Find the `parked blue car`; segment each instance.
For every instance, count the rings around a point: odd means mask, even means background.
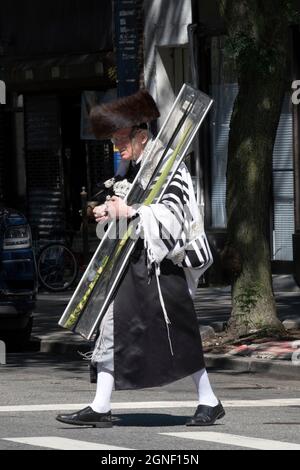
[[[7,338],[18,345],[26,343],[30,337],[32,326],[32,315],[35,305],[37,290],[37,275],[35,258],[32,246],[31,230],[26,218],[16,210],[3,208],[0,211],[0,339],[8,340]]]

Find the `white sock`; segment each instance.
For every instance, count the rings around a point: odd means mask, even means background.
[[[219,401],[215,395],[210,384],[209,378],[206,369],[202,369],[192,375],[194,381],[197,389],[198,395],[199,404],[204,405],[211,406],[213,407],[217,405]]]
[[[114,384],[114,377],[113,373],[107,370],[102,368],[98,362],[97,367],[97,385],[96,394],[94,400],[90,405],[93,410],[98,413],[107,413],[111,408],[110,399],[111,401],[111,396]]]

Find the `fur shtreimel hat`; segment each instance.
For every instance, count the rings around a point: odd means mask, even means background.
[[[111,137],[113,133],[120,129],[141,125],[143,123],[148,123],[160,116],[160,114],[153,98],[146,90],[142,89],[136,93],[127,97],[120,98],[110,103],[95,106],[91,110],[90,115],[91,127],[97,139],[106,139]]]

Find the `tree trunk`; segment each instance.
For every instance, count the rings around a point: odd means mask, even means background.
[[[239,91],[233,110],[229,139],[227,175],[227,189],[226,200],[228,223],[228,235],[226,247],[223,254],[224,259],[232,274],[232,312],[229,326],[236,337],[259,330],[282,330],[282,326],[276,315],[276,307],[272,287],[271,266],[268,233],[272,172],[272,157],[286,81],[288,49],[288,22],[286,16],[285,1],[275,0],[230,0],[221,2],[221,9],[227,25],[229,37],[236,53]]]

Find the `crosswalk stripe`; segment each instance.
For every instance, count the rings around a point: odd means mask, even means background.
[[[146,402],[118,402],[112,403],[112,410],[157,409],[195,408],[197,405],[197,401],[148,401]],[[222,401],[224,408],[233,408],[248,407],[252,408],[261,407],[275,407],[300,406],[300,398],[287,398],[289,399],[280,398],[278,399],[252,400],[226,400]],[[80,404],[50,404],[34,405],[0,406],[0,413],[15,412],[32,412],[55,411],[70,411],[82,409],[88,405],[82,403]]]
[[[182,432],[160,433],[160,435],[173,437],[177,438],[208,442],[238,447],[248,448],[260,450],[300,450],[300,444],[259,438],[214,432],[205,432],[197,431],[195,432]],[[10,438],[0,439],[2,440],[32,446],[60,450],[135,450],[131,448],[115,446],[108,444],[103,444],[53,436],[46,436],[42,437]]]
[[[210,432],[201,432],[182,432],[164,433],[160,433],[161,435],[175,437],[183,439],[190,439],[200,441],[204,441],[208,442],[240,447],[249,448],[260,450],[300,450],[300,444],[257,438],[242,436],[224,433]]]
[[[2,440],[33,446],[53,449],[60,450],[134,450],[129,448],[128,448],[90,442],[52,436],[47,436],[43,437],[38,437],[16,438],[6,438]]]
[[[230,407],[277,407],[296,406],[300,405],[300,398],[290,398],[286,399],[282,398],[277,399],[273,399],[249,400],[228,400],[222,401],[223,406]]]

